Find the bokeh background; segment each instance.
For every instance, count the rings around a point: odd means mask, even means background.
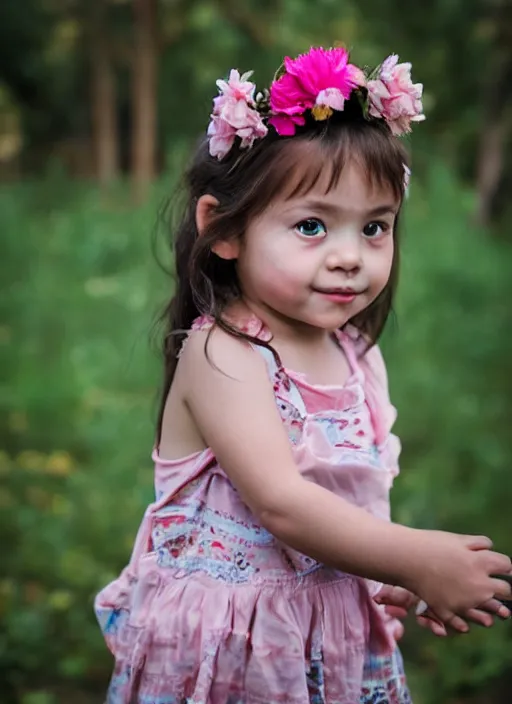
[[[412,63],[415,80],[424,82],[427,122],[417,127],[412,139],[413,181],[405,221],[402,280],[395,319],[386,331],[384,345],[404,448],[401,474],[394,493],[394,518],[414,526],[490,534],[499,550],[512,554],[511,514],[512,496],[512,251],[510,188],[512,183],[512,6],[509,0],[431,0],[423,5],[402,0],[1,0],[0,5],[0,440],[0,701],[4,704],[101,704],[112,664],[92,614],[93,595],[125,565],[144,507],[152,498],[151,452],[161,359],[150,342],[155,318],[172,291],[172,280],[157,266],[154,249],[165,259],[166,230],[159,215],[198,134],[206,129],[216,79],[232,68],[253,69],[259,86],[267,86],[284,55],[307,50],[313,44],[346,43],[356,64],[376,64],[393,51]],[[416,704],[500,704],[512,701],[512,623],[441,641],[409,624],[403,646]]]

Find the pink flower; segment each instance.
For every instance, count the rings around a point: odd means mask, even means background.
[[[235,140],[236,135],[236,131],[227,121],[223,120],[217,116],[213,116],[209,124],[207,133],[209,138],[209,151],[212,156],[221,159],[229,152]]]
[[[214,106],[208,130],[210,155],[222,159],[230,150],[237,136],[241,139],[241,148],[251,147],[255,139],[264,137],[268,130],[255,106],[254,98],[255,84],[247,80],[253,72],[244,73],[241,77],[237,70],[232,69],[228,81],[218,80],[217,85],[221,94],[214,99]]]
[[[312,48],[309,52],[294,59],[287,57],[284,62],[285,72],[280,78],[272,83],[270,90],[270,104],[273,115],[269,121],[280,135],[290,136],[294,134],[297,126],[305,123],[304,112],[310,109],[316,119],[325,119],[331,115],[333,110],[343,110],[345,100],[349,98],[352,91],[356,86],[364,84],[364,77],[360,69],[348,63],[348,52],[342,48]]]
[[[315,105],[328,107],[334,110],[342,111],[344,107],[345,98],[339,88],[328,88],[319,92],[315,102]]]
[[[398,64],[398,55],[392,55],[384,61],[381,67],[378,79],[367,82],[369,101],[369,114],[374,117],[382,118],[387,121],[394,135],[400,135],[411,131],[411,122],[418,122],[425,119],[423,112],[422,97],[423,87],[421,83],[413,84],[411,77],[411,63]]]
[[[255,84],[247,80],[252,76],[252,71],[246,72],[241,77],[237,69],[231,69],[228,81],[220,79],[216,82],[221,94],[218,98],[214,99],[214,102],[224,99],[229,99],[234,101],[243,100],[248,103],[252,103],[254,98]]]

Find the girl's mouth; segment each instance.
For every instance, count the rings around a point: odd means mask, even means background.
[[[329,289],[315,289],[317,293],[321,294],[324,297],[333,302],[342,304],[346,304],[350,303],[354,300],[359,293],[353,289],[349,288],[331,288]]]

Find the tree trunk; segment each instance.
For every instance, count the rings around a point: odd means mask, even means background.
[[[96,176],[101,186],[105,187],[112,183],[119,175],[119,143],[117,118],[115,77],[109,50],[106,0],[93,0],[90,7],[90,16],[89,39],[91,67],[91,90],[93,147]]]
[[[512,7],[508,0],[499,0],[493,4],[490,20],[493,28],[493,39],[490,57],[487,64],[485,87],[483,94],[484,107],[482,111],[483,119],[477,168],[478,207],[477,215],[478,223],[486,227],[493,221],[495,200],[502,180],[505,167],[504,158],[506,145],[511,131],[510,118],[510,111],[512,104],[512,94],[510,87],[512,80],[512,55],[509,48],[512,40]]]
[[[156,34],[157,0],[133,0],[134,24],[134,48],[132,72],[132,140],[131,145],[132,175],[135,199],[142,200],[146,194],[148,186],[154,178],[156,173],[157,90],[157,38]]]
[[[489,122],[483,129],[480,142],[480,152],[478,162],[477,185],[478,201],[477,220],[478,224],[485,227],[489,226],[493,218],[493,207],[503,174],[504,166],[504,148],[508,129],[504,120],[497,115],[489,116]]]

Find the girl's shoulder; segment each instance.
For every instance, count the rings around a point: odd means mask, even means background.
[[[199,371],[203,370],[205,375],[210,375],[220,371],[225,374],[236,376],[237,372],[241,372],[244,377],[246,372],[255,370],[253,368],[265,368],[260,355],[254,354],[253,346],[250,341],[232,334],[217,323],[213,316],[205,315],[195,319],[187,333],[179,352],[180,362],[177,374],[181,377],[184,373],[189,374],[192,380],[197,380],[201,375]],[[236,331],[253,338],[266,339],[266,331],[261,322],[250,320],[233,322],[227,321]]]
[[[182,357],[191,340],[195,338],[202,339],[206,337],[210,338],[210,333],[215,329],[217,340],[226,339],[226,344],[233,345],[233,341],[239,345],[245,341],[242,339],[238,339],[220,327],[215,319],[212,315],[202,315],[195,318],[186,334],[185,338],[182,344],[179,356]],[[271,340],[272,336],[269,330],[259,318],[252,314],[247,314],[243,315],[229,315],[225,317],[225,322],[238,332],[249,337],[267,342]],[[207,333],[207,335],[197,335],[194,333]],[[222,342],[216,342],[215,344],[222,346]]]

